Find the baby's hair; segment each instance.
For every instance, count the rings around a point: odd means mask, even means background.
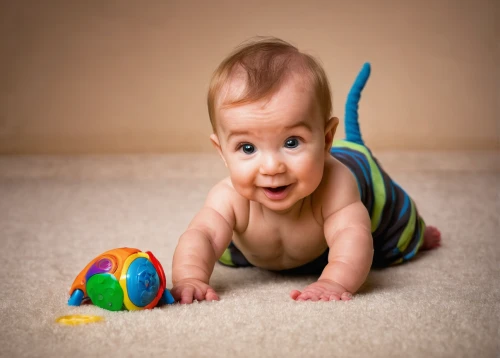
[[[312,56],[299,51],[296,47],[285,41],[274,37],[255,37],[246,41],[236,48],[219,66],[215,71],[210,82],[207,100],[209,115],[213,130],[215,130],[217,100],[221,94],[221,90],[226,87],[235,76],[243,73],[246,78],[246,87],[244,92],[236,98],[224,98],[224,102],[219,104],[222,107],[231,107],[255,102],[272,95],[278,90],[287,77],[293,74],[305,75],[313,89],[325,121],[329,119],[332,111],[332,105],[330,87],[324,70],[317,60]]]

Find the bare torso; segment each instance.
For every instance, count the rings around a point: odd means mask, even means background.
[[[249,262],[258,267],[271,270],[282,270],[297,267],[312,261],[321,255],[328,247],[325,237],[321,211],[323,195],[323,186],[321,185],[314,193],[295,204],[293,208],[285,213],[277,213],[270,210],[259,203],[246,201],[244,205],[239,204],[239,208],[235,210],[238,224],[233,233],[233,241]]]

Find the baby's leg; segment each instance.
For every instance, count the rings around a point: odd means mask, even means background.
[[[412,260],[419,251],[434,249],[440,246],[441,240],[441,232],[435,227],[426,225],[423,219],[419,214],[416,205],[406,192],[398,186],[395,186],[395,200],[386,202],[386,206],[392,204],[393,208],[393,213],[388,217],[383,216],[381,221],[384,226],[380,227],[373,233],[374,243],[374,255],[373,266],[378,267],[386,267]],[[402,205],[401,202],[407,202]]]
[[[407,261],[414,257],[419,250],[428,250],[440,247],[441,237],[439,230],[431,226],[427,227],[424,221],[420,216],[415,203],[404,189],[395,183],[374,157],[369,149],[362,144],[354,143],[345,140],[335,142],[331,150],[331,154],[350,169],[357,181],[361,199],[370,214],[372,225],[372,233],[374,241],[374,255],[373,266],[378,267],[385,267]]]

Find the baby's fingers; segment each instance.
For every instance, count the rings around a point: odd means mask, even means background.
[[[297,300],[297,299],[301,294],[301,292],[297,290],[293,290],[290,292],[290,296],[293,300]]]
[[[219,300],[218,296],[212,288],[208,286],[200,288],[199,287],[195,287],[194,293],[194,297],[197,301],[201,301],[205,300],[208,301]]]
[[[351,293],[346,291],[347,292],[342,293],[341,297],[340,298],[342,301],[346,301],[351,300],[353,296],[352,295]]]
[[[219,300],[219,298],[215,291],[213,289],[209,288],[206,293],[205,298],[208,302],[209,301]]]
[[[191,304],[193,301],[194,296],[195,292],[195,288],[192,286],[188,286],[183,288],[180,294],[180,303],[183,304]]]
[[[302,292],[295,290],[290,293],[290,297],[295,300],[298,301],[304,301],[308,300],[317,301],[319,297],[306,291]]]

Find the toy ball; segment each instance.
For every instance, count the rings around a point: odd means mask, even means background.
[[[175,301],[166,286],[164,270],[160,263],[150,251],[144,252],[134,248],[117,248],[103,253],[92,260],[80,273],[73,282],[69,294],[68,306],[78,306],[85,300],[90,300],[94,305],[110,311],[151,309],[161,304],[171,304]]]

